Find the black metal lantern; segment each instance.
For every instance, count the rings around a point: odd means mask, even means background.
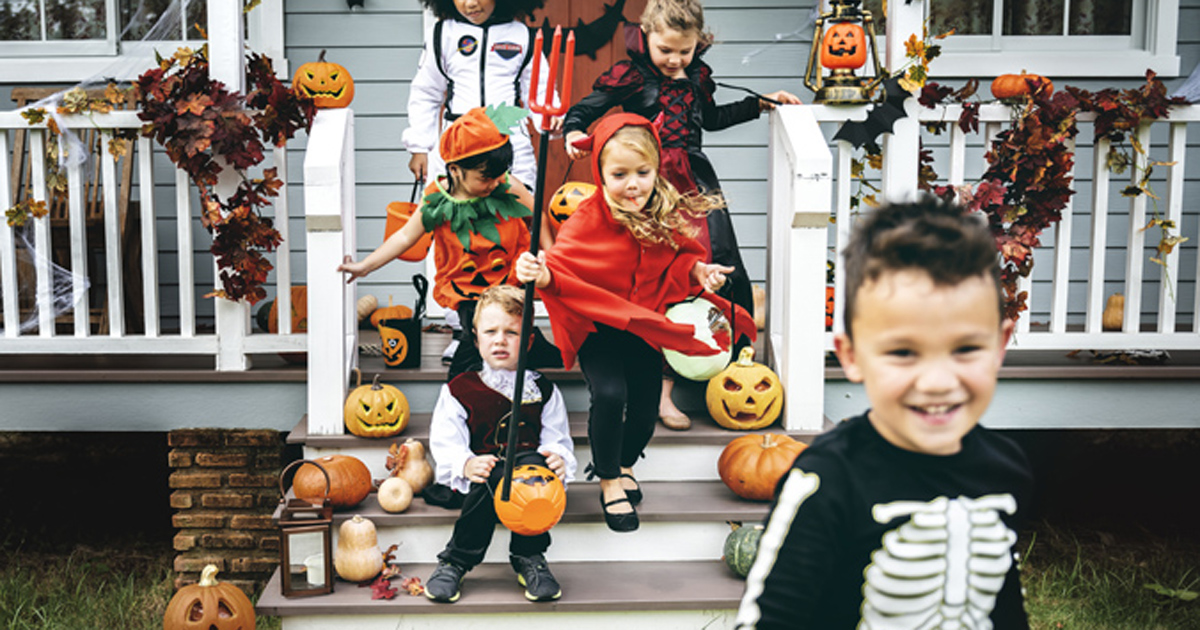
[[[333,592],[332,539],[333,533],[332,506],[327,496],[330,488],[329,474],[319,463],[308,460],[299,460],[289,465],[281,472],[279,480],[282,501],[273,518],[280,530],[281,546],[280,566],[281,570],[281,589],[283,597],[299,597],[326,594]],[[287,497],[284,481],[289,472],[304,464],[312,464],[320,468],[326,479],[326,495],[318,505],[302,499]]]
[[[829,104],[861,104],[872,101],[872,92],[887,75],[879,59],[875,39],[874,22],[871,12],[858,8],[862,0],[832,0],[830,11],[823,13],[816,21],[810,54],[804,80],[805,85],[815,92],[814,102]],[[858,76],[854,72],[867,64],[869,57],[874,63],[874,76]],[[830,70],[828,77],[823,75],[822,68]]]

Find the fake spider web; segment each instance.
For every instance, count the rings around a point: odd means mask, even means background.
[[[90,287],[89,279],[53,262],[48,254],[41,252],[29,237],[33,221],[49,220],[45,217],[32,219],[22,227],[13,229],[17,283],[18,336],[39,327],[40,315],[46,308],[51,311],[50,321],[55,321],[59,316],[73,312]],[[116,76],[135,76],[146,69],[144,60],[138,55],[118,58],[97,73],[73,86],[58,91],[36,102],[28,104],[16,111],[40,109],[58,125],[60,141],[67,144],[67,151],[58,151],[57,164],[61,172],[75,166],[85,172],[92,155],[83,141],[72,129],[67,127],[58,109],[66,93],[77,88],[85,90],[105,87]],[[139,41],[143,43],[177,40],[185,10],[180,0],[174,0],[156,16],[150,0],[139,0],[118,38],[122,42]],[[48,299],[37,291],[35,270],[40,262],[45,262],[50,272],[50,291]],[[125,40],[126,34],[143,32],[140,40]],[[6,334],[4,318],[0,317],[0,337]],[[83,288],[78,295],[74,292],[77,279]],[[0,280],[0,292],[4,286]]]

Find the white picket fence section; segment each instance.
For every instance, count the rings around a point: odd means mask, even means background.
[[[1029,350],[1200,350],[1200,291],[1187,303],[1180,303],[1180,279],[1197,284],[1200,270],[1180,268],[1181,246],[1165,258],[1165,267],[1150,262],[1158,229],[1142,230],[1152,216],[1145,194],[1125,200],[1118,191],[1141,176],[1140,168],[1130,169],[1130,182],[1116,180],[1107,167],[1108,142],[1101,140],[1090,151],[1091,163],[1078,163],[1084,152],[1076,152],[1077,193],[1064,211],[1062,221],[1045,234],[1054,238],[1035,253],[1035,271],[1051,265],[1049,301],[1030,290],[1029,308],[1019,320],[1010,352]],[[851,208],[853,147],[845,141],[826,142],[819,123],[840,123],[851,116],[863,116],[862,108],[807,106],[779,108],[773,115],[771,126],[771,195],[768,280],[769,307],[767,329],[773,357],[789,395],[786,428],[819,430],[823,421],[823,356],[833,349],[833,335],[842,329],[844,281],[839,264],[835,269],[835,310],[833,331],[824,330],[824,271],[831,247],[839,253],[847,241],[857,215]],[[1158,167],[1152,185],[1162,198],[1158,203],[1159,217],[1176,223],[1176,233],[1191,240],[1190,250],[1200,238],[1195,218],[1184,219],[1188,126],[1200,121],[1200,106],[1175,107],[1167,119],[1143,122],[1136,137],[1153,160],[1175,164]],[[947,144],[934,152],[944,158],[933,165],[949,184],[974,183],[982,173],[984,148],[1012,120],[1013,112],[1005,105],[984,105],[980,111],[980,137],[973,138],[956,126],[961,106],[919,110],[920,123],[950,121]],[[1103,331],[1101,320],[1106,303],[1105,278],[1120,277],[1125,298],[1122,330]],[[1110,217],[1122,203],[1128,206],[1128,225],[1124,243],[1114,244],[1109,237]],[[1073,231],[1091,228],[1085,269],[1071,263]],[[886,160],[917,162],[918,145],[903,146],[893,141],[886,146]],[[1082,317],[1070,310],[1069,289],[1085,283],[1086,301]],[[1094,116],[1081,115],[1078,142],[1090,144]],[[884,176],[882,199],[906,198],[911,182],[897,195]],[[1090,179],[1090,204],[1076,204],[1080,184]],[[1105,273],[1114,255],[1124,259],[1121,273]],[[968,163],[973,161],[980,171],[968,173]],[[1144,168],[1148,158],[1140,157],[1137,167]],[[1035,319],[1030,313],[1049,314]]]
[[[116,166],[106,151],[114,129],[140,129],[142,125],[135,112],[120,111],[107,114],[60,116],[60,126],[76,131],[99,129],[103,135],[104,150],[99,158],[104,200],[103,222],[106,334],[95,333],[89,320],[91,305],[87,292],[89,280],[87,232],[81,190],[89,164],[67,165],[70,263],[66,266],[72,286],[63,299],[75,308],[55,314],[54,274],[49,254],[53,248],[51,227],[46,219],[30,219],[33,251],[24,248],[15,228],[0,223],[0,285],[3,295],[3,331],[0,335],[0,355],[31,354],[180,354],[213,356],[219,370],[247,369],[250,354],[304,350],[307,335],[292,333],[290,317],[279,317],[280,334],[249,334],[249,305],[242,303],[215,309],[215,332],[202,332],[198,325],[197,296],[211,292],[212,287],[197,285],[192,246],[197,212],[193,203],[195,195],[184,172],[176,171],[173,207],[159,208],[154,193],[155,146],[149,138],[137,138],[132,155],[136,176],[129,212],[140,213],[140,263],[143,331],[133,335],[125,330],[125,287],[121,279],[124,262],[118,217]],[[45,143],[52,137],[44,124],[31,125],[17,112],[0,112],[0,199],[8,209],[16,183],[10,181],[12,155],[8,143],[10,131],[23,130],[28,136],[26,159],[31,169],[30,197],[40,202],[49,198],[45,176]],[[290,313],[291,280],[288,262],[292,246],[287,237],[288,205],[285,191],[275,202],[272,212],[275,224],[284,234],[284,242],[273,256],[277,264],[275,290],[284,313]],[[172,255],[177,268],[178,304],[169,308],[160,301],[160,283],[167,281],[159,268]],[[157,232],[173,220],[177,240],[176,252],[161,253]],[[284,149],[275,149],[273,159],[281,178],[287,178],[287,155]],[[18,294],[32,289],[36,298],[23,314]],[[36,316],[36,326],[22,333],[22,320]],[[56,330],[59,317],[70,326],[70,334]],[[26,271],[33,266],[32,278]]]

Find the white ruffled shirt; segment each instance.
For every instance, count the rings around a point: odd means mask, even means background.
[[[430,432],[430,452],[435,461],[436,481],[462,493],[469,492],[470,482],[463,474],[466,462],[476,455],[470,449],[470,432],[467,423],[467,411],[451,393],[448,385],[443,385],[433,411]],[[562,481],[566,484],[574,480],[577,464],[574,454],[574,446],[569,432],[568,417],[560,390],[554,386],[549,400],[544,402],[541,419],[542,425],[538,452],[558,454],[567,466]],[[515,383],[515,371],[493,369],[485,364],[479,375],[483,383],[511,401]],[[536,378],[545,378],[533,371],[526,371],[522,397],[523,404],[541,401],[541,392],[536,383]]]

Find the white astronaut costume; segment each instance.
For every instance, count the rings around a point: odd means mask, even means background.
[[[417,73],[411,84],[408,106],[409,127],[403,132],[402,141],[409,153],[426,153],[429,160],[428,177],[432,178],[445,172],[445,166],[436,148],[445,124],[473,107],[504,103],[526,107],[532,70],[533,29],[520,22],[488,23],[478,26],[462,21],[448,19],[438,21],[426,42]],[[536,183],[536,161],[527,125],[511,130],[510,140],[514,151],[514,162],[511,172],[532,191]],[[539,95],[544,94],[549,66],[543,56],[539,90]],[[438,115],[445,102],[445,121]]]

